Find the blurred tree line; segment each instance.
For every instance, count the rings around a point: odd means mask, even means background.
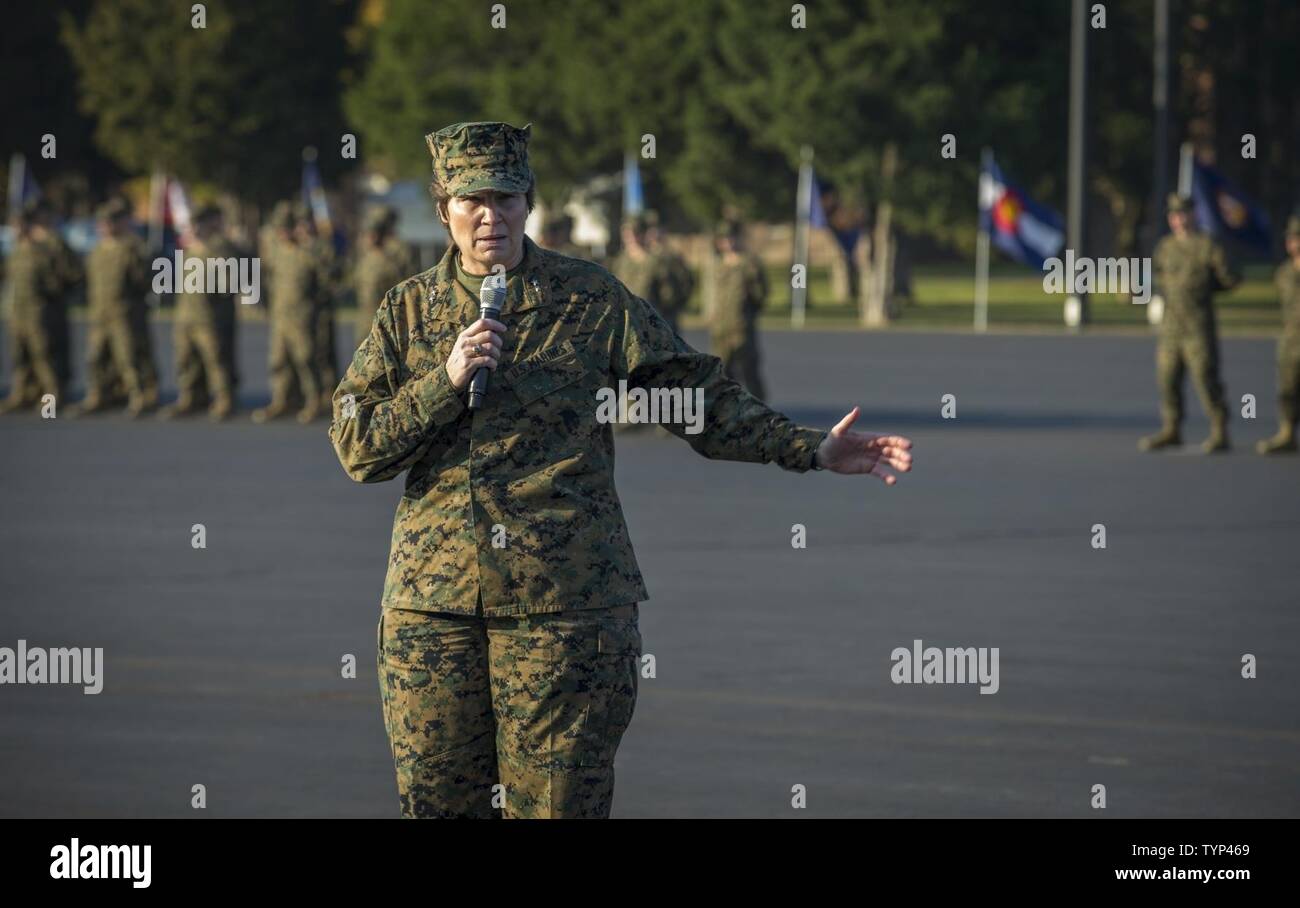
[[[792,3],[743,0],[533,0],[503,4],[505,28],[493,28],[494,5],[477,0],[228,0],[206,3],[206,29],[193,28],[190,0],[66,0],[9,10],[0,45],[4,85],[3,150],[23,150],[42,172],[72,168],[96,181],[145,174],[156,165],[262,204],[297,192],[302,146],[318,145],[326,181],[341,179],[355,164],[332,152],[345,132],[357,134],[359,163],[393,177],[428,179],[424,134],[456,121],[486,119],[534,124],[533,162],[543,202],[554,204],[592,175],[615,173],[647,133],[654,136],[657,157],[640,162],[649,201],[683,224],[707,225],[727,209],[750,218],[791,221],[800,148],[814,146],[819,179],[835,188],[842,207],[869,217],[887,194],[900,229],[952,251],[972,248],[980,148],[992,147],[1005,170],[1045,203],[1064,209],[1069,28],[1068,0],[908,0],[828,0],[807,4],[805,28],[792,28]],[[1300,50],[1300,5],[1291,0],[1173,0],[1172,175],[1179,140],[1190,137],[1233,180],[1281,217],[1296,205],[1300,179],[1300,110],[1294,85]],[[1106,28],[1090,31],[1090,186],[1094,206],[1106,214],[1117,251],[1132,252],[1149,207],[1152,169],[1152,1],[1106,2]],[[41,134],[59,135],[58,163],[38,160]],[[1241,135],[1250,131],[1259,141],[1258,160],[1241,160]],[[957,159],[939,155],[944,134],[956,136]],[[884,161],[896,156],[896,176],[888,180]]]

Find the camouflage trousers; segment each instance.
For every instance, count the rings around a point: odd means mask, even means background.
[[[1284,337],[1279,342],[1277,354],[1279,422],[1282,426],[1294,428],[1300,420],[1300,338]]]
[[[1213,422],[1226,423],[1227,413],[1225,390],[1220,377],[1217,337],[1210,335],[1197,335],[1161,337],[1158,342],[1156,357],[1158,386],[1160,390],[1162,420],[1167,427],[1180,427],[1184,414],[1183,391],[1185,373],[1190,370],[1195,387],[1207,414]]]
[[[152,357],[147,313],[115,314],[97,316],[90,324],[87,357],[87,399],[112,401],[128,395],[150,405],[158,401],[158,380]]]
[[[634,712],[641,646],[636,603],[613,607],[557,613],[488,618],[385,608],[380,615],[377,659],[385,725],[395,764],[402,816],[410,818],[608,818],[612,806],[615,753]]]
[[[752,395],[760,400],[766,399],[764,386],[760,375],[758,346],[756,336],[738,338],[726,337],[713,339],[711,343],[711,352],[722,360],[725,373],[731,378],[742,384]]]
[[[320,365],[317,348],[318,342],[317,331],[320,324],[313,315],[310,319],[278,319],[272,321],[268,369],[271,389],[272,405],[291,406],[319,399],[322,388],[327,387],[320,384]]]
[[[185,404],[207,401],[233,400],[233,382],[230,367],[230,353],[218,327],[208,323],[177,320],[173,324],[179,400]]]
[[[56,404],[61,404],[69,373],[69,342],[67,322],[57,312],[35,317],[11,318],[6,325],[10,340],[12,373],[8,399],[23,405],[36,404],[45,393],[54,395]]]

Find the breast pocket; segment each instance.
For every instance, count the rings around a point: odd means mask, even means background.
[[[583,382],[587,372],[586,366],[575,350],[546,362],[537,364],[508,376],[513,394],[522,406],[527,407],[555,392]]]

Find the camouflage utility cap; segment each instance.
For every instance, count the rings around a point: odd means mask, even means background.
[[[519,129],[502,122],[458,123],[426,136],[426,141],[433,160],[433,172],[436,179],[451,196],[462,196],[487,189],[523,193],[532,185],[533,175],[528,162],[527,146],[531,123]]]
[[[1300,236],[1300,215],[1291,215],[1287,222],[1285,232],[1287,236]]]
[[[1192,211],[1192,203],[1190,199],[1177,193],[1170,193],[1167,199],[1167,211],[1170,213],[1184,213]]]

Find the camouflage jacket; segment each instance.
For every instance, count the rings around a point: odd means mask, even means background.
[[[6,314],[13,319],[38,319],[51,310],[60,310],[66,307],[68,293],[83,280],[84,274],[79,258],[59,235],[51,232],[49,236],[39,240],[29,237],[19,238],[4,265],[4,293]]]
[[[277,243],[275,247],[269,310],[273,322],[306,322],[313,318],[318,311],[325,307],[333,264],[318,244]]]
[[[454,278],[453,245],[437,266],[396,286],[386,294],[371,330],[335,393],[330,438],[348,476],[362,483],[389,480],[409,469],[395,518],[383,603],[387,607],[474,615],[480,593],[485,617],[600,607],[648,599],[614,485],[613,426],[597,419],[597,392],[626,380],[629,387],[704,389],[704,428],[694,435],[682,424],[665,425],[706,458],[777,464],[790,471],[805,472],[826,432],[798,427],[723,375],[720,360],[692,349],[673,333],[661,316],[598,265],[550,252],[525,239],[525,258],[499,319],[507,326],[500,367],[491,376],[484,406],[471,412],[444,369],[457,335],[478,317],[478,303]]]
[[[145,310],[145,296],[149,289],[151,270],[143,241],[131,234],[117,237],[102,237],[87,257],[87,298],[91,317],[122,317]]]
[[[1275,274],[1275,282],[1282,311],[1283,325],[1282,337],[1290,344],[1300,343],[1300,267],[1288,259],[1280,265]]]
[[[1181,238],[1169,234],[1160,240],[1153,253],[1153,265],[1157,287],[1165,301],[1160,333],[1164,336],[1186,336],[1212,333],[1215,329],[1215,316],[1211,298],[1215,291],[1232,289],[1241,280],[1240,275],[1229,262],[1223,247],[1211,237],[1202,233],[1191,233]]]
[[[741,339],[753,332],[757,317],[768,296],[768,282],[761,261],[751,254],[745,254],[737,261],[729,263],[719,258],[716,267],[714,306],[711,322],[711,334],[714,339]]]

